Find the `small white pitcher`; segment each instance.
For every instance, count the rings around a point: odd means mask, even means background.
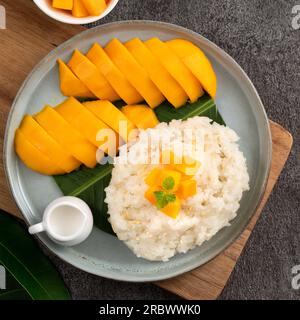
[[[40,233],[45,231],[48,236],[56,243],[65,246],[73,246],[82,242],[88,237],[91,232],[93,225],[93,216],[91,211],[87,204],[82,200],[76,197],[66,196],[57,199],[50,203],[45,210],[44,213],[42,222],[29,227],[29,233],[32,234]]]

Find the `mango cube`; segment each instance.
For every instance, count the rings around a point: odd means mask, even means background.
[[[158,188],[153,186],[149,188],[148,188],[144,195],[145,197],[151,204],[156,205],[156,199],[154,193],[154,192],[159,190],[157,190]]]
[[[178,189],[177,194],[181,199],[186,199],[189,197],[194,196],[197,192],[197,185],[196,180],[192,179],[188,179],[190,180],[185,180],[181,181],[181,182]]]
[[[73,8],[73,0],[53,0],[52,3],[52,7],[54,8],[66,10],[72,10]]]
[[[158,185],[158,178],[160,174],[161,170],[160,168],[154,168],[148,175],[145,179],[145,183],[149,186],[151,187],[152,186]]]
[[[97,16],[99,15],[106,9],[107,5],[105,0],[82,0],[83,3],[85,7],[89,14],[93,16]]]
[[[196,174],[200,166],[200,162],[196,160],[191,157],[185,155],[181,157],[176,155],[175,155],[173,151],[163,150],[161,156],[161,162],[164,164],[169,165],[170,168],[178,171],[185,175],[192,176]]]
[[[179,200],[177,196],[176,199],[174,202],[169,202],[164,208],[160,209],[160,211],[172,218],[175,219],[176,219],[180,211],[181,207],[181,203],[180,198]]]
[[[158,177],[158,184],[161,185],[165,190],[164,183],[168,178],[172,178],[174,182],[174,186],[171,188],[167,190],[170,191],[177,191],[180,183],[181,177],[181,173],[177,171],[166,169],[162,169],[161,172]]]
[[[83,0],[74,0],[74,4],[72,10],[72,15],[75,17],[81,18],[82,17],[87,17],[89,14],[84,5],[82,1]]]

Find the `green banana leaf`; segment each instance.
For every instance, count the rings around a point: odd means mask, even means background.
[[[4,269],[6,271],[5,278],[5,285],[6,289],[1,288],[0,293],[0,300],[31,300],[31,298],[27,291],[26,291],[8,271]]]
[[[105,199],[105,189],[108,185],[110,180],[110,176],[113,166],[108,164],[104,165],[99,165],[93,169],[89,169],[85,167],[81,167],[80,169],[69,174],[54,176],[55,181],[65,196],[66,195],[76,196],[87,202],[93,213],[95,226],[105,232],[115,235],[108,220],[107,207],[103,200]],[[221,116],[218,112],[217,108],[213,100],[207,95],[205,95],[194,103],[188,103],[183,107],[176,109],[167,102],[163,103],[154,110],[160,122],[169,122],[174,119],[185,119],[196,116],[205,116],[220,124],[224,125],[225,124]],[[114,104],[119,108],[123,106],[124,102],[120,101]]]
[[[107,210],[107,206],[104,202],[105,196],[105,189],[109,184],[111,177],[111,172],[114,167],[110,163],[105,165],[99,165],[93,169],[83,167],[78,170],[66,175],[61,175],[53,176],[57,184],[62,191],[64,195],[73,196],[77,196],[86,202],[89,206],[93,213],[94,221],[94,225],[103,231],[115,235],[108,220]]]
[[[0,299],[28,299],[29,297],[34,300],[63,300],[70,299],[71,297],[59,274],[49,260],[46,258],[37,244],[18,221],[2,211],[0,211],[0,265],[4,266],[8,273],[14,277],[15,281],[18,285],[14,284],[10,287],[11,281],[7,281],[7,290],[0,290]]]

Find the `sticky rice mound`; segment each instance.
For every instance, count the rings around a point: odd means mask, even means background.
[[[117,157],[110,184],[106,189],[106,202],[108,206],[109,219],[115,233],[137,256],[153,261],[167,261],[177,253],[184,253],[210,239],[221,229],[230,225],[230,221],[236,217],[243,192],[249,189],[249,177],[247,172],[246,161],[237,143],[239,137],[232,129],[212,122],[208,117],[194,117],[187,120],[174,120],[168,124],[161,123],[153,129],[142,130],[136,142]],[[149,157],[147,153],[149,136],[158,138],[168,133],[175,148],[182,142],[183,137],[179,133],[186,129],[192,130],[203,138],[203,150],[196,159],[202,164],[194,177],[197,182],[197,194],[183,201],[179,215],[176,219],[171,218],[160,211],[143,196],[148,187],[145,182],[145,178],[156,165],[146,163]],[[185,137],[184,144],[194,144],[195,137],[191,137],[190,141]],[[150,152],[156,152],[159,145],[153,144]],[[128,158],[134,159],[135,163],[129,163]]]

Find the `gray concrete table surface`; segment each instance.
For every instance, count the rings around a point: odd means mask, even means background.
[[[239,63],[249,76],[258,90],[270,119],[279,123],[294,135],[294,146],[287,164],[222,294],[219,299],[300,299],[300,290],[292,289],[291,282],[292,276],[291,267],[300,264],[300,143],[299,138],[300,115],[300,30],[292,29],[292,8],[296,5],[300,5],[300,0],[120,0],[116,8],[104,19],[96,24],[121,20],[138,19],[160,20],[184,26],[201,34],[218,45],[228,53]],[[118,282],[97,277],[78,270],[49,254],[52,260],[61,273],[72,294],[74,299],[178,299],[178,297],[151,284],[137,284]]]

